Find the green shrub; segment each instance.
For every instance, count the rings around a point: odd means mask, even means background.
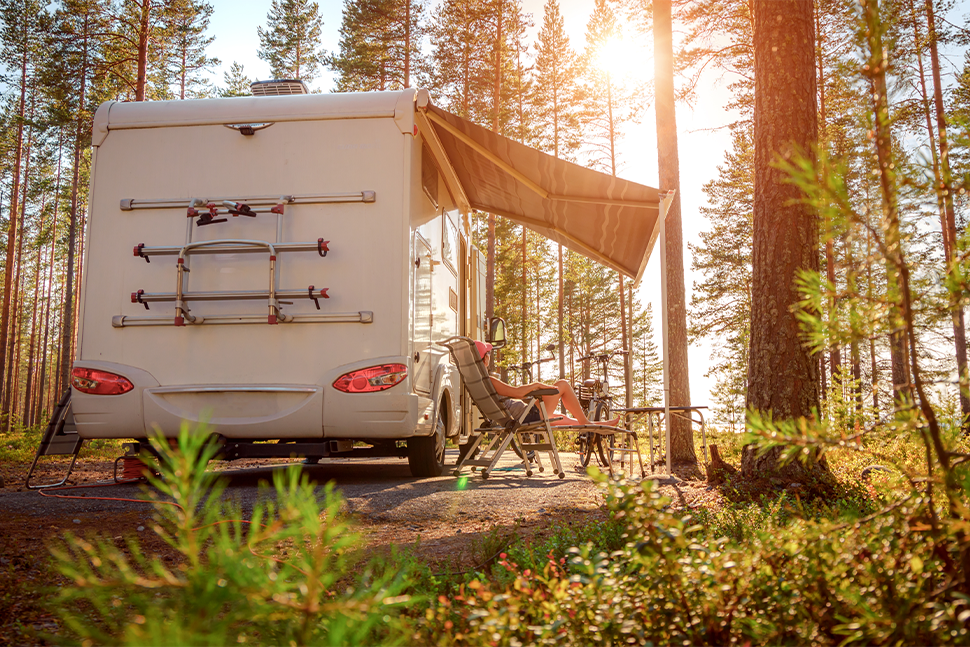
[[[415,643],[476,645],[753,644],[969,644],[970,600],[947,574],[946,562],[958,556],[955,526],[934,534],[925,522],[925,501],[905,498],[879,513],[847,523],[795,519],[746,532],[744,541],[734,541],[668,510],[669,502],[649,484],[612,484],[609,493],[609,509],[627,528],[627,544],[613,554],[593,551],[589,545],[573,549],[569,559],[549,560],[540,572],[522,568],[507,558],[502,562],[513,580],[504,586],[478,580],[463,586],[458,596],[426,611],[426,623],[415,637]]]
[[[75,584],[61,594],[55,605],[71,630],[86,643],[135,645],[318,644],[394,644],[405,634],[398,614],[410,596],[401,595],[407,572],[362,564],[354,551],[359,542],[340,515],[341,500],[327,484],[321,506],[313,486],[294,468],[274,475],[273,493],[262,491],[250,524],[243,523],[239,507],[222,499],[224,484],[205,469],[216,450],[203,428],[191,433],[184,427],[174,447],[160,437],[151,441],[160,456],[158,477],[152,477],[155,523],[153,528],[178,554],[175,564],[144,554],[135,538],[127,542],[127,553],[110,541],[69,536],[64,547],[54,552],[59,570]]]

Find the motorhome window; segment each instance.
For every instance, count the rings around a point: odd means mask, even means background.
[[[442,258],[453,273],[457,274],[459,245],[458,230],[451,218],[449,214],[443,214],[442,219],[443,226],[442,235]]]
[[[436,208],[439,204],[438,195],[438,172],[431,153],[427,147],[422,147],[422,184],[425,192]]]

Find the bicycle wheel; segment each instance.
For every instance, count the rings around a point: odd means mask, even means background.
[[[587,432],[583,432],[577,437],[578,451],[580,458],[580,463],[583,467],[587,467],[589,464],[591,455],[592,455],[593,434]]]
[[[610,403],[607,401],[600,401],[595,403],[592,420],[597,422],[600,421],[608,420],[610,415]],[[596,434],[596,449],[602,466],[605,466],[609,464],[612,458],[612,451],[608,451],[604,446],[603,441],[603,436]],[[610,436],[610,444],[613,440],[613,436]]]

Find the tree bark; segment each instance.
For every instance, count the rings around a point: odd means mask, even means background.
[[[756,85],[754,114],[755,166],[753,218],[752,291],[751,333],[748,372],[747,407],[781,420],[815,416],[819,405],[817,358],[807,350],[793,308],[800,299],[794,283],[799,270],[818,270],[819,225],[816,212],[801,202],[801,190],[787,182],[787,175],[773,165],[778,158],[791,160],[798,153],[811,156],[817,139],[813,1],[809,0],[778,0],[770,2],[754,2],[755,81]],[[760,455],[749,445],[742,453],[742,472],[747,476],[765,472],[796,480],[807,476],[805,465],[795,462],[779,468],[777,461],[780,449]]]
[[[496,35],[494,59],[495,63],[495,70],[493,94],[493,111],[492,130],[498,133],[501,99],[502,77],[502,20],[503,16],[502,5],[502,0],[498,0],[498,9],[496,17]],[[486,316],[489,322],[494,315],[495,249],[495,214],[488,214],[488,228],[486,274]]]
[[[690,406],[687,327],[679,166],[673,73],[672,15],[671,0],[655,0],[653,4],[656,114],[658,150],[659,184],[661,190],[672,190],[676,192],[665,221],[667,270],[668,347],[670,404],[674,406]],[[671,421],[670,457],[673,464],[686,463],[697,464],[690,421],[675,417]]]
[[[0,314],[0,388],[0,401],[4,398],[10,386],[2,382],[2,377],[5,373],[7,360],[6,353],[9,333],[9,325],[13,303],[13,271],[18,235],[19,235],[18,222],[21,165],[23,157],[23,133],[26,105],[28,54],[25,44],[21,59],[20,78],[20,95],[18,103],[16,120],[17,130],[12,172],[12,186],[9,198],[8,225],[2,314]],[[25,39],[27,27],[24,23]]]
[[[819,128],[819,146],[824,147],[826,143],[826,130],[827,124],[825,82],[823,52],[824,45],[819,8],[816,6],[814,14],[816,29],[816,43],[818,82]],[[829,364],[833,386],[841,383],[841,350],[838,344],[831,344],[829,352]],[[834,245],[830,237],[825,243],[826,278],[834,287],[836,284],[835,261]],[[838,305],[834,297],[829,301],[830,317],[838,317],[837,309]],[[823,388],[822,395],[824,397],[827,390]]]
[[[82,72],[77,105],[76,129],[74,134],[73,167],[71,188],[68,237],[68,252],[65,281],[65,293],[61,337],[58,388],[54,391],[58,393],[69,385],[69,375],[73,358],[73,347],[75,323],[74,294],[75,261],[80,182],[80,167],[86,124],[85,111],[87,61],[87,40],[85,36],[85,45],[82,63]]]
[[[137,55],[137,72],[135,101],[145,101],[147,79],[147,64],[149,40],[149,31],[152,0],[141,0],[141,13],[139,19],[138,50]]]
[[[21,233],[18,237],[14,270],[8,267],[7,271],[14,273],[10,323],[10,330],[6,352],[8,358],[6,378],[7,388],[2,399],[3,421],[1,428],[5,432],[9,431],[17,409],[19,392],[19,366],[21,323],[22,313],[20,307],[23,277],[23,252],[26,203],[30,174],[33,139],[33,130],[31,130],[26,143],[23,180],[19,196],[13,196],[13,201],[20,200],[18,229]],[[25,116],[28,121],[33,121],[35,104],[32,96],[30,114]]]
[[[940,179],[939,186],[943,196],[945,220],[945,253],[947,264],[947,271],[950,272],[956,252],[956,233],[951,171],[949,161],[949,148],[937,41],[938,37],[935,25],[935,16],[933,0],[925,0],[932,73],[934,84],[934,103],[936,114],[940,169]],[[970,423],[970,397],[967,390],[970,385],[968,373],[967,351],[964,312],[957,293],[951,293],[950,298],[951,319],[954,332],[955,352],[960,386],[959,391],[963,419],[962,425],[965,431]]]

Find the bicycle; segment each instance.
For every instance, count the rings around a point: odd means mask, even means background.
[[[553,361],[557,358],[553,357],[541,359],[531,362],[524,362],[519,365],[509,365],[507,369],[521,373],[521,378],[522,384],[528,384],[534,381],[532,371],[533,367],[541,369],[540,364]],[[512,445],[513,450],[520,458],[524,458],[520,449],[517,444],[513,440]],[[551,353],[555,348],[555,344],[550,344],[544,348]],[[529,452],[529,459],[532,460],[533,452]],[[554,412],[548,412],[550,415]]]
[[[610,419],[613,405],[613,398],[610,392],[608,377],[609,363],[615,356],[628,354],[630,351],[618,350],[588,355],[578,358],[581,360],[596,360],[600,365],[602,373],[602,378],[587,378],[577,390],[577,396],[588,418],[592,421],[596,422]],[[588,466],[594,445],[602,465],[606,465],[612,461],[615,440],[613,435],[609,437],[609,446],[604,448],[602,441],[602,436],[589,432],[582,432],[576,440],[579,447],[580,461],[583,467]]]

